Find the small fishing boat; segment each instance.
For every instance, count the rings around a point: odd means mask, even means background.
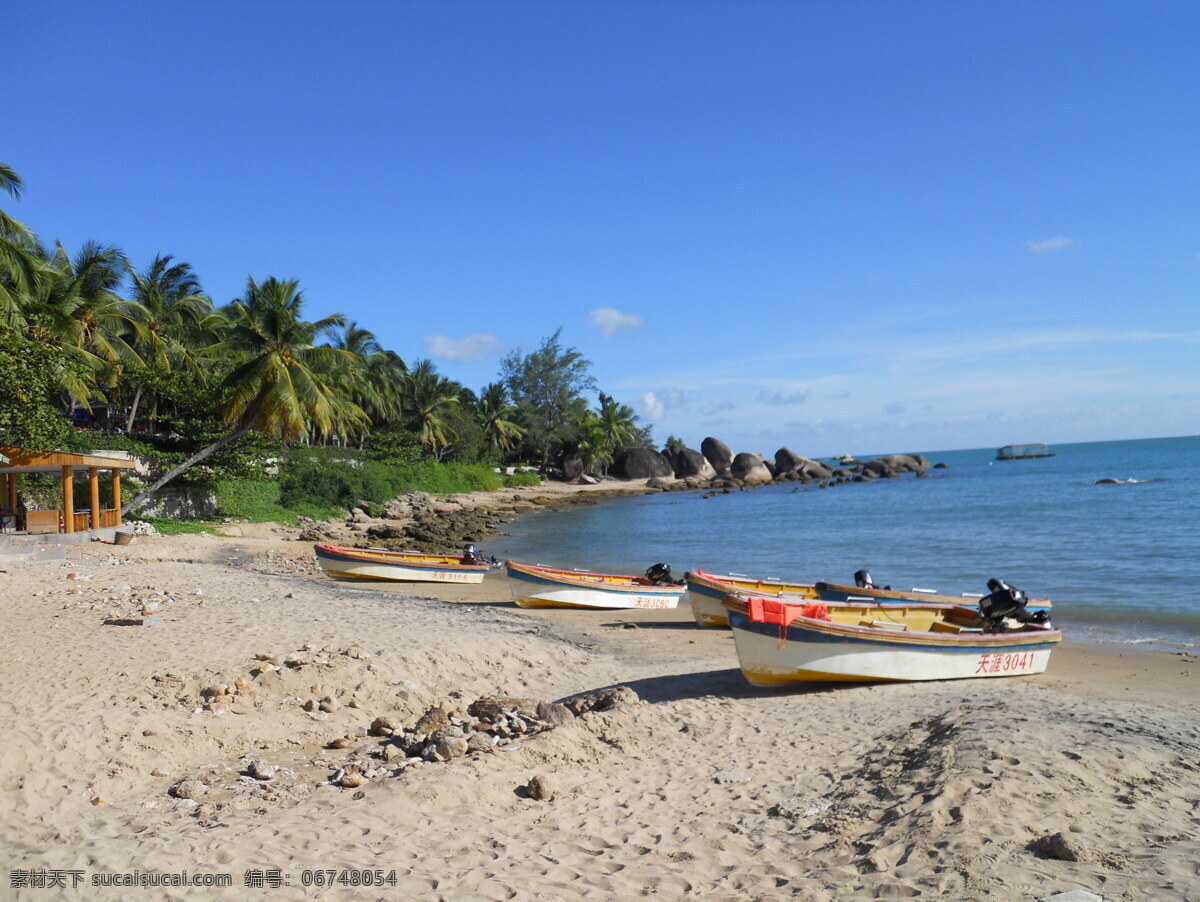
[[[675,608],[686,588],[683,584],[661,584],[661,574],[657,580],[651,577],[658,567],[663,567],[669,580],[669,568],[659,564],[649,569],[647,577],[593,573],[580,570],[566,570],[518,563],[509,559],[505,564],[511,591],[517,605],[523,607],[563,607],[597,609],[629,609],[636,608],[659,609]]]
[[[733,594],[722,601],[728,613],[741,669],[748,682],[758,686],[775,686],[814,681],[911,681],[995,677],[1044,673],[1053,647],[1061,642],[1062,632],[1045,623],[1004,620],[1001,626],[982,618],[974,608],[950,604],[914,604],[876,609],[819,602],[801,606],[789,605],[780,600]]]
[[[766,596],[815,599],[819,595],[812,584],[788,583],[774,578],[754,579],[743,574],[732,573],[718,576],[698,570],[685,573],[688,596],[697,625],[706,628],[729,628],[726,610],[721,603],[725,595],[734,592],[748,593]]]
[[[489,564],[478,559],[471,546],[463,556],[426,554],[417,552],[402,552],[373,549],[348,548],[325,544],[316,544],[314,550],[318,564],[327,575],[338,578],[388,580],[415,582],[480,583],[489,569]]]
[[[973,604],[983,597],[983,593],[964,593],[959,596],[939,594],[936,589],[914,587],[906,591],[896,590],[870,585],[857,585],[839,584],[820,581],[814,584],[817,595],[821,600],[829,602],[866,601],[903,603],[908,602],[958,605]],[[1029,612],[1050,611],[1052,604],[1049,598],[1029,599],[1027,605]]]

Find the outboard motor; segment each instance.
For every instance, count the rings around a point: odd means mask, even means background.
[[[645,580],[654,586],[681,585],[677,582],[672,579],[671,568],[666,563],[661,562],[654,564],[645,571]]]
[[[1002,629],[1004,620],[1012,618],[1022,624],[1030,622],[1044,623],[1048,620],[1043,611],[1031,616],[1026,610],[1028,598],[1023,590],[1009,585],[1001,580],[993,578],[988,581],[989,594],[980,599],[979,606],[981,616],[990,629],[998,630]]]
[[[873,583],[871,575],[867,570],[863,569],[855,572],[854,577],[856,588],[891,590],[891,585],[881,587]]]
[[[462,554],[462,563],[467,564],[476,564],[483,563],[484,559],[475,544],[468,544],[464,546]]]

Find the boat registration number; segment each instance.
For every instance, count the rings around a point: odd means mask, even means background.
[[[461,582],[466,583],[469,579],[469,574],[462,573],[444,572],[435,571],[431,574],[435,581]]]
[[[1035,652],[1027,652],[1023,653],[986,653],[981,656],[975,674],[992,673],[1001,673],[1017,671],[1027,669],[1033,666],[1035,657]]]
[[[635,601],[635,607],[653,609],[665,609],[670,607],[670,599],[664,598],[640,596]]]

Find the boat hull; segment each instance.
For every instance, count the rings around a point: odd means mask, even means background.
[[[817,681],[875,682],[948,680],[1040,674],[1046,670],[1054,646],[1061,640],[1061,633],[1033,634],[982,634],[978,639],[939,643],[907,640],[904,634],[883,638],[841,636],[796,620],[782,632],[777,625],[752,622],[746,614],[730,610],[729,616],[742,673],[753,686],[771,687]]]
[[[510,562],[506,566],[512,595],[517,606],[531,608],[635,609],[670,609],[676,607],[685,590],[684,586],[608,586],[598,581],[604,578],[584,576],[572,577],[561,571],[544,570]]]
[[[771,597],[805,598],[814,599],[818,597],[814,586],[807,584],[792,584],[769,580],[755,580],[727,575],[719,577],[699,571],[686,573],[688,598],[696,624],[703,628],[729,628],[727,612],[722,603],[724,596],[731,591],[736,591]]]
[[[334,578],[351,579],[471,584],[481,583],[488,569],[486,565],[472,565],[456,563],[450,557],[439,561],[436,556],[406,555],[401,552],[374,552],[357,549],[347,549],[330,546],[315,546],[314,551],[319,565],[326,574]]]

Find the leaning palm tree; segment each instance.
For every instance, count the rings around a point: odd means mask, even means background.
[[[323,375],[349,356],[347,350],[314,344],[325,333],[345,322],[339,313],[311,323],[300,318],[304,298],[295,281],[270,278],[260,284],[250,279],[243,297],[225,308],[229,323],[226,338],[219,344],[219,350],[240,360],[221,385],[230,392],[223,419],[233,430],[193,455],[132,500],[122,512],[136,508],[170,480],[249,431],[278,432],[284,445],[311,430],[322,434],[345,433],[365,427],[368,418],[358,406],[338,391],[337,385]]]
[[[492,383],[482,389],[476,403],[476,410],[479,421],[489,445],[502,455],[512,449],[524,433],[523,428],[513,421],[517,411],[516,405],[510,402],[505,386],[501,383]]]

